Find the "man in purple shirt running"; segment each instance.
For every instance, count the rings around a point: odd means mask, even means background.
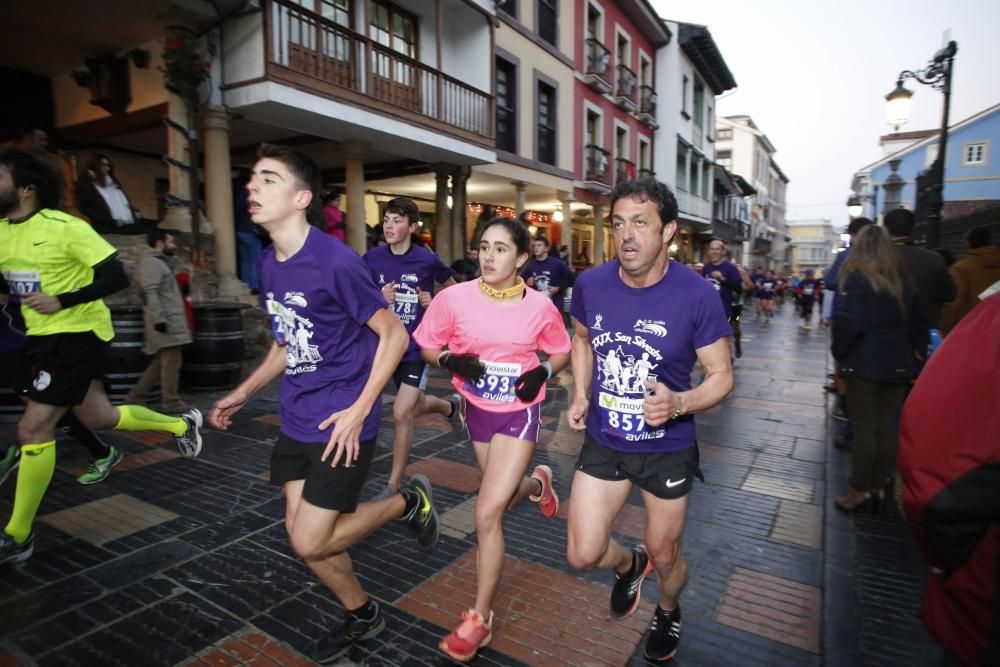
[[[669,248],[677,231],[677,201],[667,187],[650,177],[620,183],[611,194],[611,220],[617,259],[583,273],[575,284],[571,311],[576,329],[572,347],[574,399],[567,413],[570,428],[586,432],[573,482],[568,519],[567,561],[577,569],[613,569],[618,577],[609,602],[613,616],[626,617],[638,608],[643,579],[655,569],[660,595],[644,648],[646,658],[660,663],[673,658],[679,643],[681,616],[678,600],[689,574],[680,547],[689,490],[700,475],[693,414],[718,405],[734,387],[728,341],[730,331],[718,293],[699,275],[669,257]],[[645,545],[628,550],[611,537],[613,521],[630,496],[634,484],[640,487],[646,512]],[[702,364],[706,379],[692,389],[690,375],[696,360]]]
[[[215,404],[208,419],[212,425],[224,431],[253,394],[283,374],[280,390],[281,432],[271,457],[271,483],[283,487],[286,500],[286,526],[292,548],[345,607],[344,622],[317,642],[314,658],[323,665],[335,662],[360,640],[373,638],[386,627],[379,605],[365,592],[353,570],[347,549],[393,519],[404,519],[415,532],[419,548],[434,548],[439,532],[429,481],[417,475],[401,493],[376,502],[357,502],[373,457],[380,418],[381,392],[406,350],[409,336],[372,281],[366,266],[352,249],[308,224],[305,213],[319,190],[319,170],[312,158],[284,146],[261,144],[248,188],[251,221],[267,230],[273,243],[260,257],[261,305],[271,321],[275,340],[262,363],[245,381]]]

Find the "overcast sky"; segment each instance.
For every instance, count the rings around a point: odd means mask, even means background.
[[[883,156],[877,137],[892,131],[885,121],[884,100],[901,70],[922,68],[942,44],[943,31],[949,28],[959,47],[954,70],[950,125],[1000,102],[1000,0],[870,0],[818,1],[812,0],[769,0],[763,3],[727,0],[699,0],[695,2],[651,0],[661,17],[708,26],[739,87],[718,99],[718,115],[749,114],[777,148],[775,159],[789,179],[787,219],[826,217],[839,226],[847,223],[846,202],[852,175],[858,168]],[[940,128],[943,96],[933,88],[912,82],[905,85],[915,92],[911,120],[900,131]]]

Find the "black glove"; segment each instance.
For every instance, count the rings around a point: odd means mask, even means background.
[[[162,333],[167,333],[167,322],[159,322],[154,324],[154,328],[157,332]]]
[[[523,402],[529,402],[533,401],[548,378],[548,370],[543,366],[539,366],[520,375],[515,382],[515,395]]]
[[[450,353],[445,356],[443,364],[445,369],[467,380],[474,381],[478,381],[485,373],[485,367],[480,361],[478,355],[474,354],[452,354]]]

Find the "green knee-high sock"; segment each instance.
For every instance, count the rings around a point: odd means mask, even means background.
[[[53,475],[56,461],[55,440],[43,443],[23,445],[21,449],[21,462],[17,478],[14,504],[11,518],[5,529],[6,533],[14,538],[18,544],[22,544],[30,536],[32,523]]]
[[[187,422],[179,417],[173,417],[156,412],[144,407],[133,405],[122,405],[118,407],[120,418],[114,430],[166,431],[178,437],[184,434],[188,428]]]

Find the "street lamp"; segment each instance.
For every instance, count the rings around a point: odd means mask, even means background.
[[[940,239],[941,210],[943,206],[943,196],[944,174],[947,144],[953,63],[957,50],[957,42],[951,40],[945,47],[936,52],[933,58],[923,69],[914,71],[904,70],[898,76],[895,89],[886,96],[886,112],[887,120],[896,130],[908,121],[913,92],[902,86],[905,79],[913,79],[920,83],[930,85],[944,94],[944,104],[941,129],[937,156],[930,168],[930,176],[928,188],[928,213],[927,217],[928,231],[927,245],[932,248],[938,247]]]
[[[847,201],[847,206],[849,215],[852,219],[860,217],[864,214],[864,202],[872,202],[874,209],[873,217],[877,217],[877,209],[878,185],[874,185],[872,193],[859,194],[853,191]]]

